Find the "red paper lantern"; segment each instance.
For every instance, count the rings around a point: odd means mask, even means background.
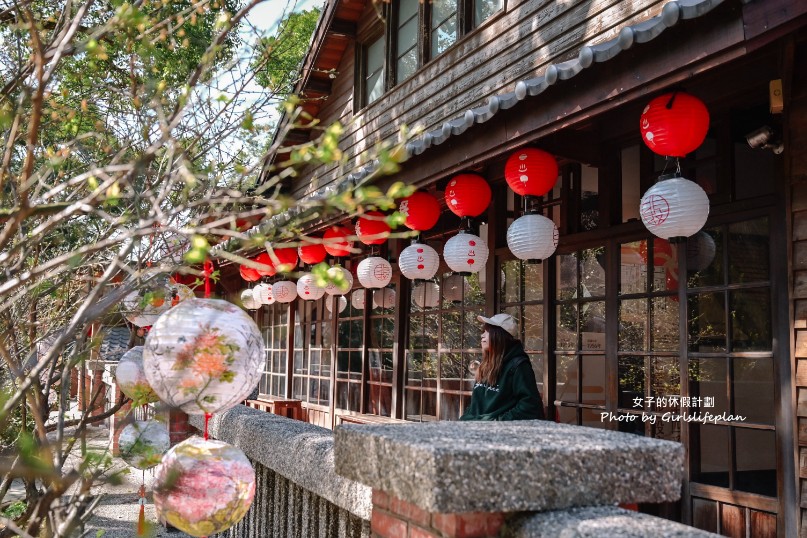
[[[259,280],[261,277],[257,270],[250,267],[244,266],[246,265],[241,265],[239,269],[240,274],[243,279],[248,282],[253,282]]]
[[[264,276],[274,276],[277,271],[273,263],[271,258],[268,253],[264,252],[257,256],[254,261],[258,263],[262,264],[267,267],[263,269],[256,269],[259,275]]]
[[[709,113],[703,102],[697,98],[684,92],[677,91],[654,98],[645,108],[640,119],[640,129],[643,141],[654,152],[662,156],[683,157],[695,150],[703,143],[709,128]]]
[[[513,153],[508,159],[505,166],[505,179],[512,190],[522,196],[543,196],[553,188],[557,180],[558,174],[558,165],[554,156],[542,150],[531,148],[524,148]]]
[[[347,241],[345,238],[353,234],[350,228],[343,226],[333,226],[325,232],[323,237],[325,250],[329,254],[336,257],[343,257],[350,256],[353,245],[353,241]]]
[[[364,217],[359,218],[355,230],[358,237],[361,242],[366,245],[376,245],[383,244],[390,235],[390,227],[384,219],[385,217],[381,212],[375,211],[371,211],[366,213]]]
[[[287,272],[291,271],[296,267],[298,260],[297,248],[288,247],[283,248],[274,248],[274,255],[277,259],[278,263],[274,265],[277,272]]]
[[[445,197],[448,208],[455,214],[460,217],[475,217],[483,213],[487,208],[491,199],[491,190],[486,180],[477,174],[460,174],[451,179],[445,191]]]
[[[439,202],[435,197],[426,192],[418,191],[413,194],[409,197],[401,201],[398,208],[399,212],[406,216],[405,225],[412,230],[423,231],[431,229],[437,223],[441,212]]]
[[[325,248],[321,243],[316,243],[312,244],[305,244],[298,247],[298,254],[303,263],[313,265],[324,261],[327,255]]]

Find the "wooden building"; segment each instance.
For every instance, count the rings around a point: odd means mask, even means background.
[[[396,295],[389,308],[373,307],[370,291],[362,292],[368,308],[356,309],[349,299],[343,312],[323,300],[266,306],[255,314],[266,335],[267,359],[261,394],[302,400],[307,421],[331,428],[349,416],[374,415],[414,421],[458,419],[469,402],[474,362],[481,358],[477,315],[506,311],[517,315],[549,416],[562,422],[681,441],[688,452],[682,501],[676,505],[640,507],[704,529],[738,537],[807,536],[807,3],[802,0],[391,0],[329,0],[324,10],[297,87],[312,115],[325,125],[338,120],[346,127],[340,145],[351,164],[380,140],[394,140],[402,125],[423,127],[423,133],[408,144],[411,156],[398,174],[380,179],[382,186],[400,180],[441,196],[449,179],[464,170],[485,176],[494,191],[488,214],[475,222],[492,251],[484,271],[457,283],[445,265],[438,274],[444,300],[432,309],[413,304],[410,282],[396,273],[389,287]],[[700,255],[696,240],[672,246],[655,240],[639,220],[639,199],[669,164],[649,151],[640,139],[639,116],[652,97],[679,87],[705,101],[712,120],[704,145],[681,161],[683,174],[707,191],[712,208],[704,230],[715,254]],[[515,149],[536,146],[557,156],[561,172],[556,188],[539,202],[540,210],[558,225],[560,237],[557,253],[542,265],[520,262],[507,249],[505,230],[524,208],[503,179],[504,162]],[[306,169],[290,187],[296,198],[353,181],[372,170],[358,167],[349,175],[335,165]],[[438,249],[459,229],[459,219],[447,211],[423,239]],[[683,411],[738,415],[744,419],[711,423],[662,420]],[[226,267],[224,286],[233,292],[245,286],[236,273]],[[658,418],[630,422],[602,419],[603,412]],[[393,261],[408,242],[394,239],[383,253]],[[306,140],[306,131],[291,131],[285,143]]]

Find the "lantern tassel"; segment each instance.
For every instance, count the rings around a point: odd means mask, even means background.
[[[211,260],[206,260],[204,264],[204,273],[205,283],[204,294],[204,298],[210,298],[211,290],[210,277],[213,271],[213,264]]]
[[[145,488],[145,484],[141,482],[139,493],[140,497],[139,502],[140,506],[138,522],[137,531],[138,536],[145,536],[145,494],[146,496]]]
[[[204,432],[204,440],[208,440],[209,436],[208,425],[209,427],[209,421],[213,414],[209,413],[205,413]]]

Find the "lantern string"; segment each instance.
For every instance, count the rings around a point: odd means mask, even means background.
[[[209,425],[209,421],[213,414],[205,412],[204,433],[204,440],[208,440],[209,436],[209,431],[208,427]]]
[[[206,260],[204,264],[204,277],[205,279],[204,298],[210,298],[211,290],[210,277],[213,271],[213,264],[211,260]]]

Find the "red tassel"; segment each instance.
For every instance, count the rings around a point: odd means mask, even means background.
[[[204,282],[204,298],[209,298],[211,293],[211,288],[210,277],[214,271],[213,262],[207,259],[204,263],[204,268],[203,270],[205,279]]]
[[[140,491],[140,507],[138,523],[137,532],[138,536],[145,536],[145,486],[141,484]]]
[[[204,429],[204,440],[208,440],[209,436],[208,427],[209,421],[213,414],[209,413],[205,413],[204,418],[205,416]]]

